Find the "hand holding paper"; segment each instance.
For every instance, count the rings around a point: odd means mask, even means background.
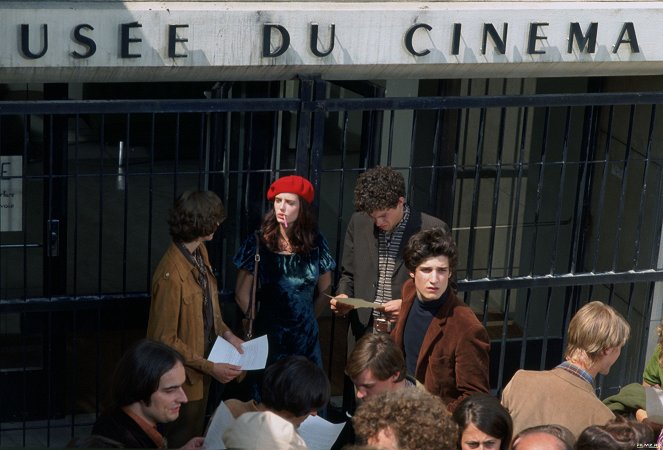
[[[648,418],[652,421],[656,423],[663,423],[663,392],[661,389],[654,387],[645,387],[646,406],[646,410]]]
[[[339,303],[343,305],[348,305],[353,307],[351,308],[376,308],[376,304],[360,298],[347,297],[343,295],[340,295],[335,297],[329,296],[331,298],[336,301],[337,305]]]
[[[243,343],[242,346],[244,353],[240,354],[234,346],[221,337],[218,337],[207,360],[217,363],[227,363],[237,365],[243,370],[256,370],[265,369],[268,352],[268,345],[267,336],[260,337]]]

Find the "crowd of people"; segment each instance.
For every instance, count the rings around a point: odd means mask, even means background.
[[[308,448],[296,430],[306,418],[324,411],[330,398],[330,385],[322,365],[317,317],[328,307],[335,314],[348,319],[348,352],[342,411],[351,419],[334,447],[403,450],[437,449],[444,450],[630,449],[656,445],[661,426],[647,418],[643,385],[660,386],[663,359],[659,346],[645,372],[644,381],[628,388],[636,392],[636,401],[626,402],[627,392],[602,402],[596,395],[594,385],[597,374],[607,374],[629,337],[630,325],[613,307],[596,300],[582,306],[569,323],[564,361],[548,371],[518,370],[498,398],[489,392],[489,335],[471,308],[458,298],[454,284],[459,255],[450,228],[441,220],[413,209],[405,200],[405,180],[395,169],[378,166],[359,175],[354,194],[355,211],[346,230],[337,288],[332,298],[332,273],[337,266],[326,241],[318,229],[313,208],[315,193],[311,183],[301,176],[285,176],[272,182],[266,197],[271,206],[258,229],[245,238],[233,259],[238,271],[235,293],[237,305],[252,321],[252,335],[267,336],[269,347],[266,370],[245,372],[238,365],[208,360],[212,344],[220,337],[243,354],[244,336],[222,321],[217,282],[205,246],[226,216],[220,197],[209,191],[187,191],[176,200],[168,219],[172,241],[154,272],[147,338],[134,345],[120,360],[113,379],[110,405],[102,412],[90,435],[73,443],[79,447],[174,448],[201,449],[206,441],[213,448],[288,449]],[[208,402],[211,380],[224,384],[236,379],[248,387],[250,400],[228,399],[214,406],[214,427],[208,425]],[[352,296],[373,303],[372,308],[355,308],[347,299]]]

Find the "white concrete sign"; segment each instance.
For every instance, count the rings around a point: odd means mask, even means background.
[[[22,231],[23,199],[22,156],[0,156],[0,232],[15,231]]]
[[[303,75],[319,75],[326,79],[393,78],[424,78],[506,76],[642,75],[663,73],[663,3],[659,2],[541,2],[330,3],[134,2],[0,2],[0,79],[4,82],[20,81],[51,82],[252,79],[280,79]]]

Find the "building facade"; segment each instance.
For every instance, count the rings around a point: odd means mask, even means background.
[[[560,361],[569,318],[583,303],[595,298],[614,305],[632,324],[632,338],[609,375],[598,380],[601,397],[614,393],[622,385],[640,380],[646,357],[654,351],[655,329],[661,319],[663,151],[658,106],[663,98],[663,51],[659,46],[663,8],[658,2],[220,2],[14,1],[0,3],[0,315],[2,428],[0,446],[57,446],[84,432],[102,406],[107,378],[123,349],[144,332],[151,274],[169,239],[164,218],[175,196],[186,188],[213,189],[222,196],[229,216],[210,248],[230,318],[235,274],[230,258],[242,239],[255,227],[266,207],[264,192],[274,177],[295,172],[309,177],[316,187],[319,224],[339,261],[345,227],[352,211],[352,188],[359,172],[378,163],[394,166],[406,176],[409,203],[450,223],[461,251],[457,279],[459,291],[488,328],[491,338],[491,386],[497,394],[519,367],[546,369]],[[332,346],[345,324],[324,316],[327,365],[345,349]],[[31,441],[32,429],[46,430],[47,441]]]

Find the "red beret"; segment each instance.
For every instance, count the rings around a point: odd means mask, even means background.
[[[300,176],[292,175],[294,176],[286,176],[278,179],[272,183],[267,192],[267,199],[270,201],[274,200],[275,196],[282,193],[292,193],[300,196],[310,204],[313,202],[314,196],[314,190],[312,184],[306,179]]]

